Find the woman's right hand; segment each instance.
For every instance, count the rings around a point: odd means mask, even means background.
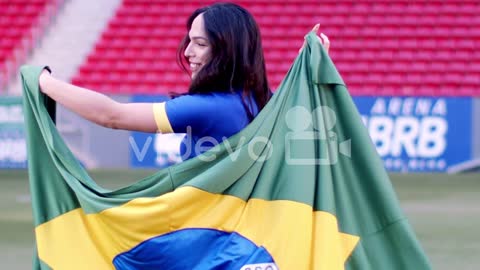
[[[329,52],[330,44],[329,38],[323,33],[320,33],[320,36],[318,36],[318,32],[320,25],[321,24],[317,24],[313,27],[312,31],[316,33],[319,41],[324,47],[328,55]],[[301,52],[306,45],[306,40],[305,40],[299,52]]]

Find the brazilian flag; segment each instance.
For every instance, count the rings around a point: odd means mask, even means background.
[[[248,127],[202,155],[179,164],[164,169],[125,188],[110,190],[98,186],[72,154],[57,131],[54,121],[54,103],[39,91],[38,80],[42,67],[23,66],[21,70],[23,80],[25,121],[28,134],[29,176],[33,207],[36,242],[35,269],[151,269],[174,270],[184,269],[301,270],[371,269],[380,270],[430,269],[428,261],[401,209],[387,175],[343,81],[313,32],[308,33],[306,46],[299,55],[272,99]]]

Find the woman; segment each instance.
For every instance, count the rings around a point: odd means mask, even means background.
[[[247,126],[268,101],[271,94],[267,80],[259,28],[252,15],[242,7],[231,3],[218,3],[196,10],[187,21],[188,32],[179,48],[178,59],[185,71],[190,70],[192,79],[188,93],[163,103],[119,103],[100,93],[66,83],[55,79],[46,70],[40,75],[39,82],[41,91],[69,109],[77,113],[88,120],[109,128],[148,132],[174,133],[186,133],[180,150],[183,160],[197,156]],[[328,38],[323,33],[321,41],[327,50],[329,46]],[[318,32],[318,24],[313,30]]]

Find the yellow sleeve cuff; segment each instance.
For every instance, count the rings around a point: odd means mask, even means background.
[[[153,112],[155,121],[157,126],[157,130],[161,133],[173,133],[173,130],[169,121],[168,118],[165,107],[165,102],[161,102],[163,103],[154,103],[153,106]]]

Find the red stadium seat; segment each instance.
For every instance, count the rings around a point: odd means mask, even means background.
[[[393,0],[395,1],[375,0],[370,1],[336,0],[319,1],[315,0],[241,0],[236,2],[249,9],[257,19],[261,29],[269,78],[272,88],[276,88],[285,75],[297,55],[305,34],[317,22],[322,22],[321,31],[329,35],[332,41],[331,56],[352,94],[369,95],[473,95],[480,96],[480,88],[476,87],[480,73],[480,53],[475,50],[480,39],[480,5],[470,2],[448,1],[440,2]],[[197,7],[204,5],[204,1],[196,0],[124,0],[96,45],[73,80],[97,86],[98,91],[121,93],[164,93],[186,91],[188,87],[188,78],[175,63],[177,46],[186,33],[185,24],[187,16]],[[0,16],[0,30],[4,24]]]
[[[11,0],[7,1],[0,1],[0,65],[2,69],[0,73],[2,80],[0,80],[0,89],[4,87],[7,81],[18,71],[18,67],[32,48],[34,43],[32,38],[38,38],[38,35],[32,35],[33,32],[43,31],[44,24],[38,22],[43,18],[47,18],[52,16],[51,12],[56,12],[56,10],[48,7],[58,7],[57,2],[62,0]]]

